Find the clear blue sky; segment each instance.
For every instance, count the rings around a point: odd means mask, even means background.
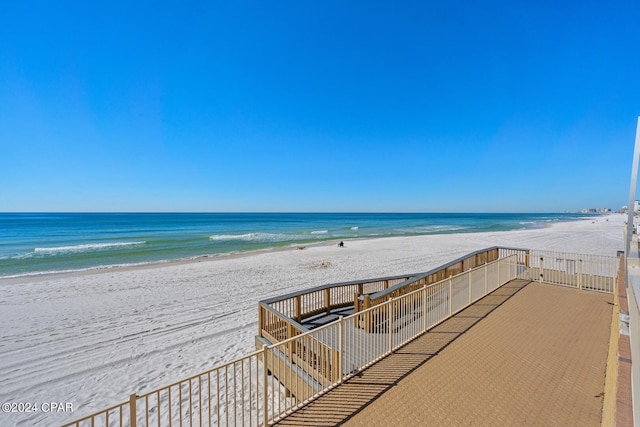
[[[626,206],[637,117],[640,113],[640,1],[385,1],[108,1],[4,1],[0,13],[0,211],[313,211],[538,212]]]

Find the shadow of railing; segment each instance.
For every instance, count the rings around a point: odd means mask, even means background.
[[[344,423],[373,403],[383,394],[403,379],[419,368],[447,347],[531,282],[527,280],[514,280],[493,292],[457,314],[368,368],[362,371],[275,424],[277,426],[334,426]]]

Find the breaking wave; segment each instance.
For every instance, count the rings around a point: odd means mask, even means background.
[[[245,233],[247,234],[231,235],[213,235],[209,237],[210,240],[215,241],[244,241],[267,242],[282,242],[291,240],[295,240],[296,236],[294,235],[274,233]],[[300,236],[301,239],[303,236]]]
[[[145,244],[147,241],[138,241],[134,242],[124,242],[102,243],[96,243],[66,246],[54,247],[34,248],[34,253],[51,254],[73,252],[83,252],[116,248],[126,246],[132,246]]]

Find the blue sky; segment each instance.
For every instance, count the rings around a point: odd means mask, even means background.
[[[407,2],[343,1],[66,2],[5,1],[0,11],[0,211],[253,211],[538,212],[626,206],[637,117],[640,113],[640,33],[637,29],[640,7],[638,1],[524,2],[490,1],[449,1]]]

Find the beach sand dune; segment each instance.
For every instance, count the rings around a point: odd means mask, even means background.
[[[74,414],[32,413],[28,414],[0,413],[0,425],[52,425],[84,415],[127,399],[129,394],[147,391],[205,370],[253,351],[257,324],[257,302],[261,299],[328,283],[426,271],[475,250],[495,245],[615,256],[622,248],[624,215],[615,214],[587,220],[554,224],[546,228],[503,232],[437,235],[346,241],[344,249],[332,244],[309,246],[302,250],[266,251],[250,255],[209,257],[191,261],[129,268],[117,268],[70,274],[0,280],[0,316],[3,326],[0,336],[0,402],[71,402]]]

